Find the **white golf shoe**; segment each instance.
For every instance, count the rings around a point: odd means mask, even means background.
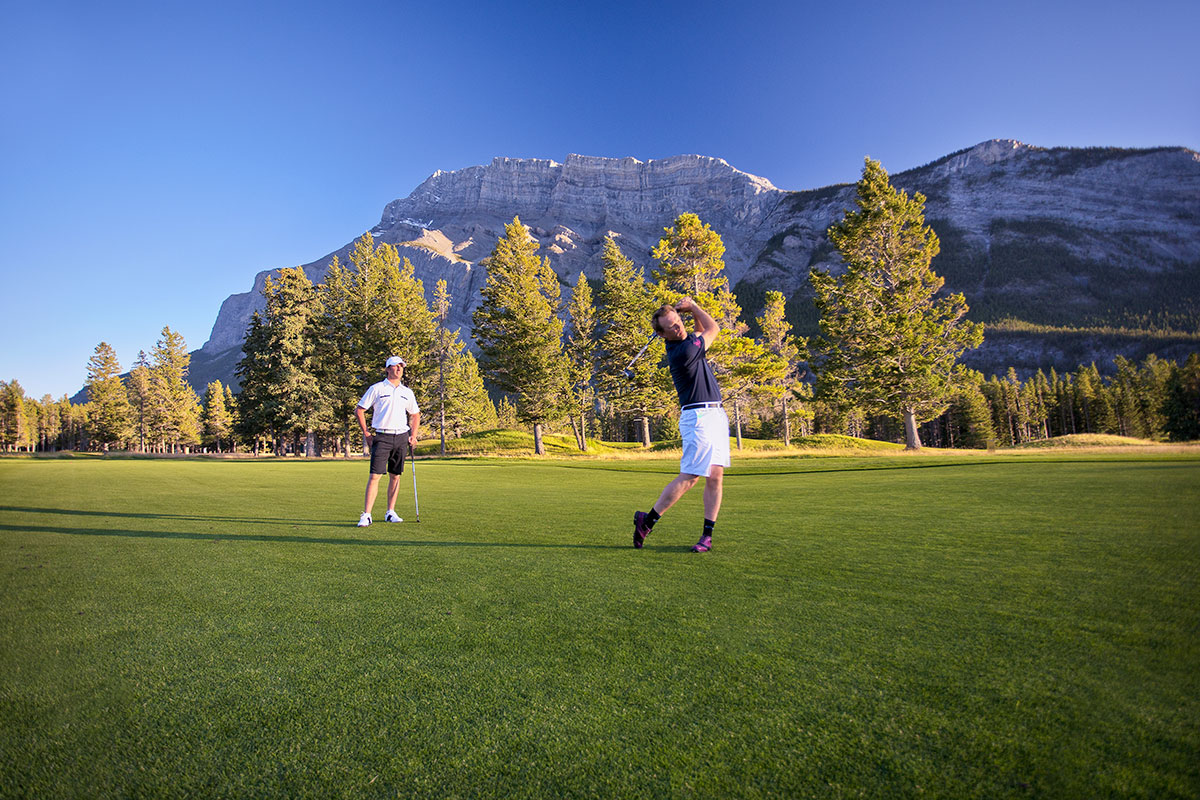
[[[370,513],[364,512],[360,517],[357,527],[366,527],[372,524],[372,517]]]
[[[402,523],[403,519],[396,514],[393,510],[388,510],[385,516],[385,522],[392,523]]]

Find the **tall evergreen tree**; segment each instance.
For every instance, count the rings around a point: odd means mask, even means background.
[[[1172,441],[1191,441],[1200,440],[1200,354],[1192,353],[1183,365],[1174,370],[1166,382],[1165,388],[1164,415],[1164,430]]]
[[[165,326],[151,354],[149,395],[150,403],[150,430],[162,449],[174,452],[198,444],[200,440],[199,400],[187,380],[189,372],[190,358],[184,337]]]
[[[24,392],[17,379],[7,382],[0,381],[0,445],[6,451],[19,448],[28,437],[27,420],[24,411]]]
[[[111,447],[122,447],[133,433],[132,414],[125,387],[120,377],[120,368],[115,351],[105,342],[100,342],[88,362],[86,387],[88,391],[90,408],[89,427],[92,440],[106,453]]]
[[[1173,361],[1160,359],[1151,353],[1142,363],[1138,376],[1138,390],[1147,437],[1156,440],[1165,439],[1165,406],[1167,399],[1167,389],[1171,376],[1177,367]]]
[[[940,249],[936,233],[924,223],[924,196],[895,190],[881,164],[868,158],[857,186],[856,210],[828,230],[847,270],[840,278],[819,270],[810,272],[822,332],[814,347],[818,371],[818,389],[828,396],[846,396],[873,413],[899,417],[904,420],[906,447],[920,449],[917,423],[941,414],[956,389],[952,369],[961,353],[982,343],[982,326],[966,321],[967,306],[961,293],[933,299],[945,282],[932,271],[931,262]]]
[[[587,452],[587,420],[594,404],[594,385],[596,370],[596,336],[597,316],[590,285],[581,270],[574,288],[568,308],[566,351],[569,361],[569,377],[570,395],[573,405],[570,419],[580,451]]]
[[[440,452],[443,457],[446,453],[446,414],[447,392],[446,374],[448,367],[447,362],[452,360],[462,349],[461,344],[455,348],[447,331],[446,323],[451,307],[451,296],[448,291],[447,282],[442,279],[437,281],[434,294],[433,315],[436,324],[437,338],[435,353],[438,368],[437,385],[438,413],[438,425],[440,441]]]
[[[61,430],[61,422],[58,405],[50,394],[45,394],[38,403],[41,409],[39,417],[39,435],[40,447],[43,451],[52,450]]]
[[[777,396],[781,391],[778,376],[783,366],[773,353],[746,336],[749,327],[741,320],[741,309],[724,273],[724,245],[719,235],[695,215],[688,213],[678,217],[651,253],[659,262],[654,274],[660,280],[659,299],[677,299],[678,295],[692,293],[695,301],[709,313],[720,326],[720,332],[706,354],[725,398],[733,407],[734,428],[739,449],[742,445],[742,409],[754,393],[763,392]]]
[[[150,367],[149,360],[144,350],[140,351],[126,382],[127,393],[131,409],[133,428],[133,436],[137,439],[137,451],[145,454],[147,447],[147,438],[149,414],[150,386]]]
[[[640,437],[645,448],[650,446],[649,420],[651,416],[665,414],[672,398],[670,374],[662,364],[665,354],[664,342],[653,334],[651,318],[657,305],[654,290],[648,286],[642,273],[622,251],[613,236],[605,238],[602,253],[603,277],[597,314],[599,334],[597,383],[601,394],[609,405],[621,413],[633,413],[640,422]],[[649,339],[651,343],[644,355],[631,367],[632,377],[626,377],[622,370]]]
[[[202,424],[204,437],[207,442],[211,442],[218,452],[223,452],[223,442],[227,441],[232,431],[232,419],[230,411],[226,403],[226,392],[220,381],[218,380],[209,383],[202,399]]]
[[[714,231],[694,213],[684,213],[677,217],[672,226],[664,229],[665,235],[652,251],[652,257],[659,263],[654,277],[678,292],[698,298],[703,294],[715,294],[722,286],[727,287],[727,281],[723,273],[725,247],[719,235]]]
[[[369,232],[357,240],[349,257],[353,270],[334,257],[320,291],[322,314],[317,321],[316,339],[320,381],[338,427],[344,431],[346,452],[357,428],[353,409],[367,387],[380,379],[385,359],[394,354],[406,360],[405,381],[413,390],[422,406],[434,395],[429,388],[437,372],[434,317],[425,300],[423,283],[416,279],[411,262],[401,258],[395,246],[385,243],[376,244]]]
[[[446,427],[460,437],[465,433],[494,429],[499,426],[496,409],[489,397],[483,382],[477,359],[470,351],[464,349],[455,355],[447,369],[446,382],[447,386]]]
[[[481,352],[483,372],[497,387],[516,396],[517,413],[524,422],[534,425],[535,453],[544,454],[542,436],[544,423],[561,417],[565,409],[563,399],[568,387],[568,361],[562,346],[563,322],[558,318],[561,296],[557,275],[551,269],[549,259],[540,260],[536,254],[538,246],[519,219],[514,217],[487,262],[487,281],[482,290],[483,299],[473,316],[473,333]]]
[[[781,432],[785,446],[790,446],[791,432],[789,405],[801,385],[800,363],[802,347],[806,349],[807,343],[794,337],[791,332],[792,327],[786,318],[784,294],[777,291],[767,291],[762,315],[756,320],[762,333],[762,344],[782,362],[783,369],[777,380],[781,407]]]

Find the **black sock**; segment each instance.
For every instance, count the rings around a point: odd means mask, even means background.
[[[704,519],[703,536],[711,537],[713,533],[713,529],[715,525],[715,520]]]
[[[657,521],[661,518],[661,515],[652,507],[646,518],[645,522],[648,528],[652,528]]]

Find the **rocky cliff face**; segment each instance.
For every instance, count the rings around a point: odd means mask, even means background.
[[[942,237],[942,254],[933,263],[950,290],[963,291],[979,319],[1013,316],[1042,324],[1083,324],[1121,307],[1133,312],[1200,305],[1200,156],[1188,149],[1049,149],[996,139],[893,176],[894,185],[926,195],[926,217]],[[430,292],[437,279],[445,279],[454,300],[451,322],[467,331],[487,273],[477,262],[490,254],[506,223],[519,215],[565,282],[573,283],[580,271],[593,278],[600,274],[599,254],[604,238],[613,233],[628,257],[649,268],[651,249],[679,213],[695,212],[724,238],[728,279],[748,298],[772,288],[798,299],[808,295],[807,274],[811,267],[837,268],[837,258],[824,232],[853,205],[853,183],[800,192],[781,191],[765,179],[738,171],[721,159],[685,155],[649,162],[570,155],[565,161],[497,158],[489,165],[433,174],[406,198],[389,203],[371,234],[378,240],[398,245]],[[230,296],[222,306],[210,338],[197,355],[197,363],[230,363],[254,309],[262,308],[263,271],[249,293]],[[333,254],[345,261],[351,244],[303,266],[311,279],[321,281]],[[1029,361],[1045,349],[1025,347],[992,353],[999,365],[1007,354]]]

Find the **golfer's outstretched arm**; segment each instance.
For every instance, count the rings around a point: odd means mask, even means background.
[[[689,297],[684,297],[676,305],[677,310],[686,312],[692,315],[697,327],[697,333],[703,338],[706,351],[711,347],[720,330],[719,324],[702,308]]]

